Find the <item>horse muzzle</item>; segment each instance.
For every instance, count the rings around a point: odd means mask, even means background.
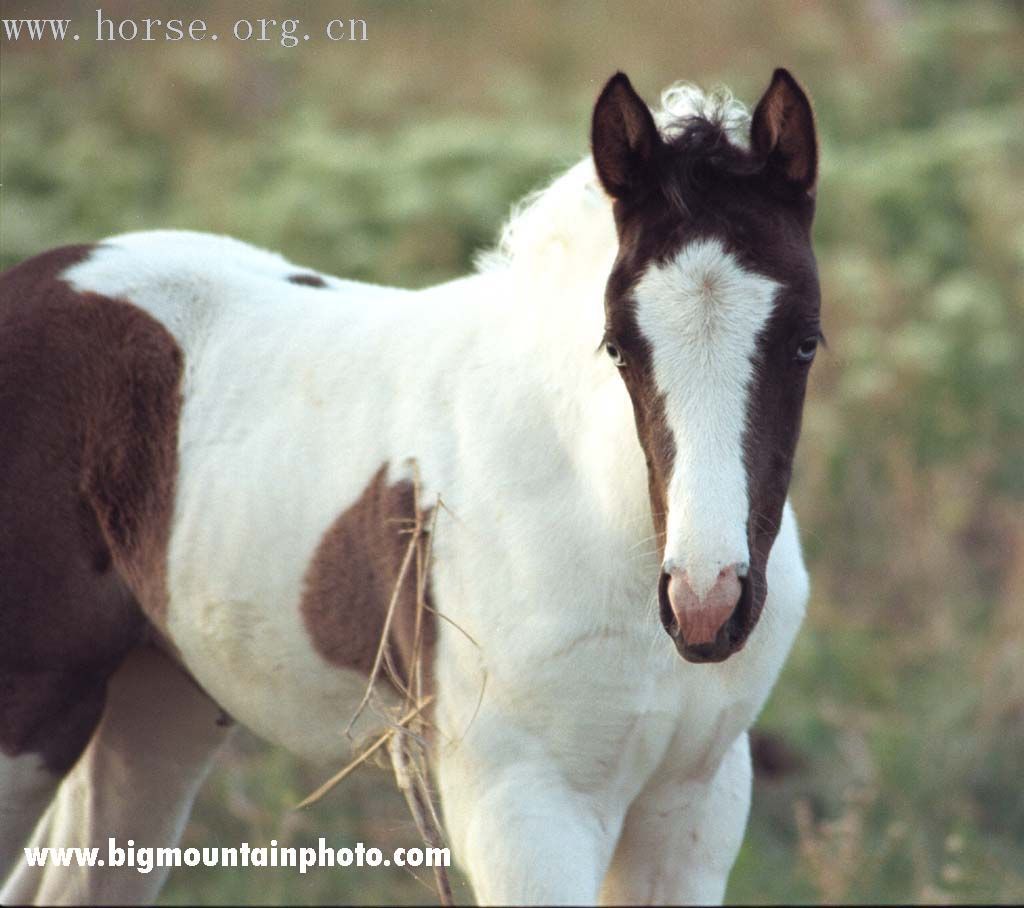
[[[721,662],[744,647],[751,626],[752,590],[749,573],[744,570],[743,577],[734,565],[721,570],[712,588],[700,597],[694,589],[685,570],[662,571],[659,586],[660,617],[664,628],[672,638],[680,655],[692,663]]]

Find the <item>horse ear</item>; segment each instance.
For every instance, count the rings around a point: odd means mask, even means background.
[[[595,105],[592,122],[591,139],[594,162],[598,176],[604,188],[613,198],[622,199],[630,195],[638,189],[661,142],[659,133],[650,110],[636,92],[625,74],[618,71],[606,84]]]
[[[766,167],[778,173],[813,197],[816,190],[818,150],[814,114],[808,97],[796,79],[784,68],[775,69],[771,83],[756,107],[751,124],[751,149],[766,162]]]

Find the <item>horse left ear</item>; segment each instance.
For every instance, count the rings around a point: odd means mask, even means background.
[[[771,83],[756,107],[751,124],[751,146],[753,151],[765,161],[767,168],[778,173],[812,197],[816,190],[818,153],[817,140],[813,110],[806,93],[797,80],[784,68],[775,69]]]
[[[605,190],[615,199],[623,199],[633,194],[639,189],[650,172],[650,166],[661,143],[660,135],[650,110],[636,92],[625,74],[619,71],[606,84],[595,105],[592,122],[591,141],[596,172]]]

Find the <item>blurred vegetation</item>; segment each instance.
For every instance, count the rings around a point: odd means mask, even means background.
[[[805,2],[465,4],[130,3],[102,3],[109,17],[205,15],[224,36],[235,18],[294,15],[317,27],[337,15],[367,19],[369,42],[330,44],[318,35],[294,49],[222,40],[215,44],[3,44],[0,66],[0,266],[50,247],[132,229],[173,226],[229,233],[329,272],[418,287],[467,271],[475,250],[491,242],[512,201],[585,153],[590,105],[604,77],[623,67],[650,99],[675,78],[728,85],[752,103],[775,65],[791,66],[814,95],[824,142],[817,231],[829,348],[813,374],[794,490],[815,588],[807,623],[760,725],[796,755],[799,769],[757,784],[750,829],[728,891],[739,902],[1008,902],[1024,900],[1024,150],[1024,7],[1019,3]],[[325,774],[239,735],[202,796],[185,838],[189,844],[281,843],[414,844],[417,837],[385,775],[366,771],[309,813],[288,812]],[[399,871],[232,872],[180,870],[162,896],[167,903],[431,901],[428,886]],[[95,4],[5,2],[2,16],[76,15],[90,39]]]

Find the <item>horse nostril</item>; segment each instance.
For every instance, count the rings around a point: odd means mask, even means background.
[[[676,639],[679,635],[680,628],[670,604],[668,593],[668,588],[671,581],[671,575],[667,570],[663,570],[659,579],[658,593],[660,618],[664,628],[672,638]]]
[[[741,597],[742,584],[735,566],[729,566],[720,572],[713,586],[702,595],[695,590],[687,571],[674,570],[670,572],[663,572],[659,587],[659,595],[662,623],[672,637],[680,637],[689,645],[711,644],[733,613]]]
[[[754,608],[753,577],[748,562],[736,562],[716,574],[709,574],[714,581],[708,590],[706,578],[704,587],[695,589],[688,572],[667,560],[659,578],[658,593],[661,623],[674,642],[679,654],[690,663],[720,662],[744,647],[751,629],[757,618]]]

